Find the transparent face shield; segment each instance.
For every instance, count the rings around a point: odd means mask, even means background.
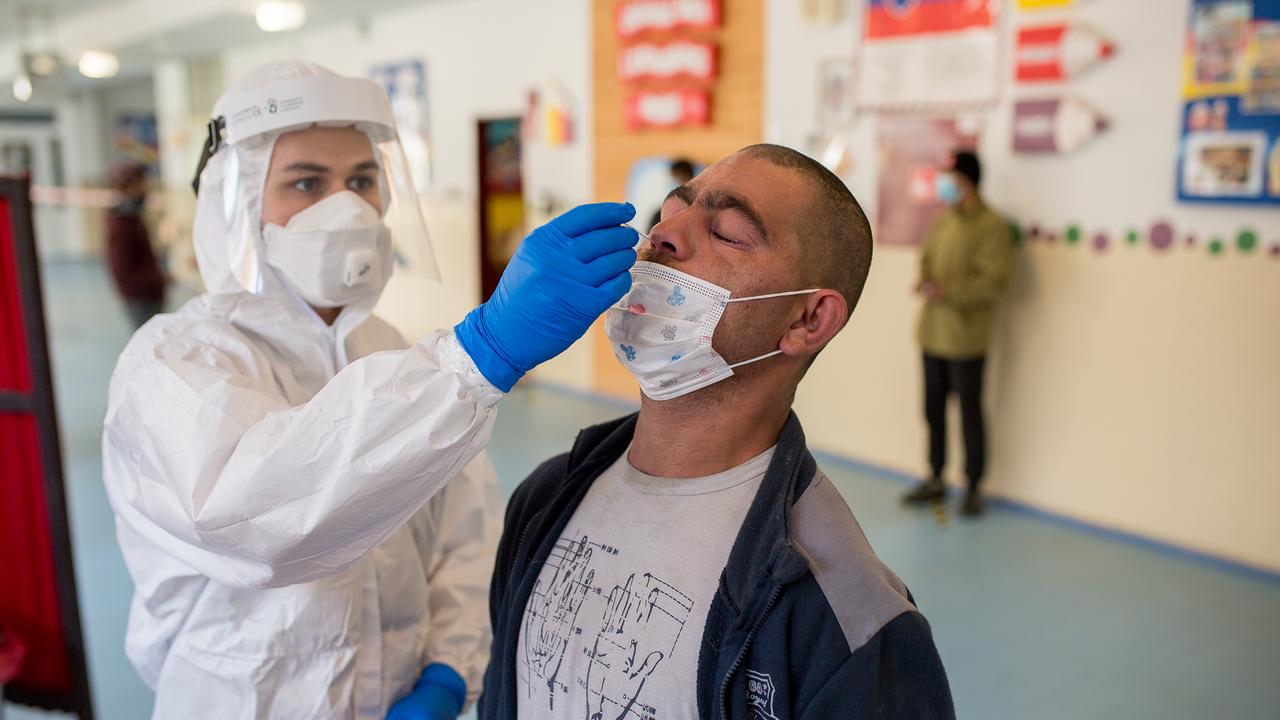
[[[376,164],[377,197],[365,196],[375,207],[380,205],[381,219],[391,239],[389,273],[439,281],[439,272],[407,157],[396,133],[381,89],[366,90],[367,81],[343,80],[336,90],[363,93],[359,103],[347,102],[343,104],[373,107],[365,121],[322,120],[277,128],[252,128],[260,112],[239,126],[261,131],[249,133],[222,132],[216,121],[211,126],[211,137],[231,135],[223,142],[212,141],[197,176],[199,203],[221,219],[222,232],[206,233],[204,252],[233,278],[237,285],[257,294],[267,290],[263,212],[270,184],[280,178],[270,178],[273,155],[281,137],[310,128],[351,128],[366,136]],[[348,188],[345,168],[340,167],[353,156],[349,145],[344,156],[330,153],[323,143],[298,160],[333,171],[323,193],[317,193],[302,204],[292,203],[288,207],[293,215],[328,196]],[[330,93],[311,93],[315,98],[305,110],[332,117],[340,113],[331,106],[340,99]],[[268,114],[277,101],[283,115],[287,101],[270,98],[252,107],[263,107]]]
[[[413,277],[438,281],[440,276],[412,173],[402,144],[394,136],[387,140],[374,143],[375,157],[379,163],[380,175],[380,188],[384,194],[383,222],[389,227],[392,243],[394,272]]]
[[[279,181],[270,174],[272,154],[282,132],[230,149],[224,192],[224,214],[229,230],[226,247],[229,270],[242,287],[252,292],[261,292],[263,288],[262,237],[264,203],[268,203],[268,184]],[[404,150],[395,136],[380,129],[356,126],[369,139],[373,158],[377,165],[376,175],[378,202],[370,204],[381,205],[383,223],[388,229],[392,244],[391,268],[394,274],[439,281],[439,274],[428,232]],[[315,196],[313,204],[335,192],[350,188],[344,183],[340,169],[327,194]],[[307,161],[327,168],[332,164],[323,152]]]

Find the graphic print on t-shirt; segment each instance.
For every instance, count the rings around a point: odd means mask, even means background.
[[[525,609],[523,655],[519,660],[529,698],[545,695],[548,712],[564,713],[559,704],[585,695],[586,705],[572,714],[587,720],[664,720],[661,710],[648,702],[644,692],[646,680],[673,654],[695,605],[691,598],[652,573],[630,573],[622,583],[604,587],[594,582],[600,563],[623,563],[619,548],[596,543],[585,534],[578,539],[561,538],[547,559],[547,566],[534,587]],[[573,647],[580,647],[587,662],[575,662],[565,654]],[[543,586],[548,571],[552,571],[550,582]]]

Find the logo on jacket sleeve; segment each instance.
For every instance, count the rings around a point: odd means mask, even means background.
[[[775,687],[770,674],[749,670],[745,673],[747,677],[747,704],[749,720],[778,720],[773,710]]]

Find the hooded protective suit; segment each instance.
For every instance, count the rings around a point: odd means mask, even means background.
[[[136,587],[125,646],[144,681],[156,690],[155,718],[381,718],[429,663],[445,663],[462,675],[472,698],[478,693],[489,649],[487,590],[501,520],[494,470],[480,451],[488,441],[501,391],[488,382],[450,332],[434,333],[410,345],[386,323],[370,314],[381,288],[345,308],[331,326],[324,323],[266,262],[261,229],[262,186],[279,128],[216,150],[201,174],[194,240],[208,292],[173,314],[157,316],[131,339],[112,376],[103,440],[104,476],[123,554]],[[237,86],[261,88],[284,80],[340,78],[314,65],[292,64],[263,69]],[[374,117],[331,118],[362,129],[377,125]],[[375,147],[395,131],[367,131]],[[392,266],[389,242],[380,262]],[[388,156],[378,155],[385,178]]]

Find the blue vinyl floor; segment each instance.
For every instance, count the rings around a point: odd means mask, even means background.
[[[1238,573],[1064,527],[1023,513],[996,508],[978,523],[954,521],[944,528],[929,514],[906,511],[897,503],[903,485],[829,457],[822,463],[855,512],[879,555],[907,582],[931,623],[951,682],[960,719],[1165,719],[1210,720],[1280,718],[1280,582]],[[101,720],[132,720],[150,717],[151,694],[130,668],[122,649],[131,585],[115,543],[112,517],[101,482],[100,435],[108,376],[129,332],[122,308],[111,294],[102,267],[91,262],[47,265],[44,276],[81,607],[96,710]],[[580,428],[625,413],[625,406],[544,388],[520,388],[504,401],[490,450],[507,493],[538,461],[567,448]],[[46,714],[6,707],[8,720],[44,718]]]

